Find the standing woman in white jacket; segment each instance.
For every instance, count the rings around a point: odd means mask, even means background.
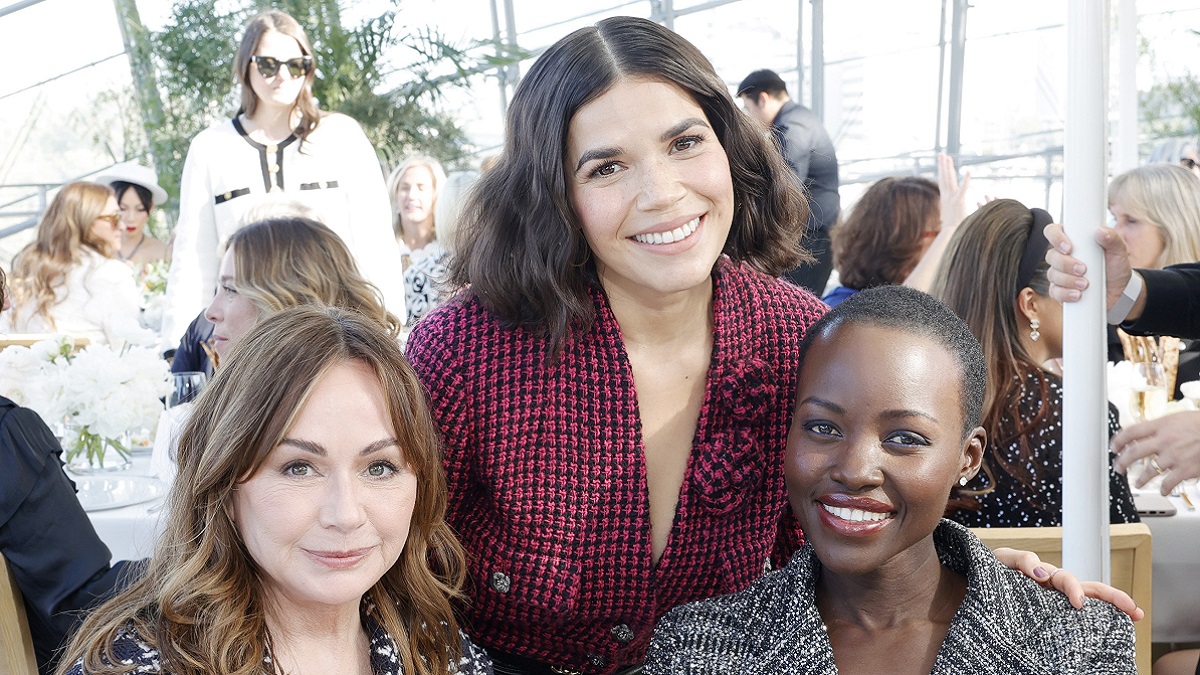
[[[391,211],[377,154],[357,122],[342,114],[321,112],[312,94],[316,65],[309,39],[294,18],[280,11],[266,11],[254,17],[247,26],[234,61],[234,74],[241,87],[241,106],[236,116],[203,130],[192,140],[182,175],[180,209],[167,288],[167,306],[163,329],[166,346],[174,346],[188,325],[215,295],[220,247],[238,227],[245,212],[269,194],[283,192],[317,210],[322,221],[344,240],[365,277],[381,291],[389,310],[398,316],[405,316],[402,267],[391,229]]]
[[[112,257],[120,243],[119,208],[113,191],[108,186],[86,182],[74,182],[63,187],[50,204],[38,225],[36,238],[15,257],[10,283],[13,305],[11,309],[0,314],[0,332],[45,333],[63,333],[119,348],[126,343],[152,344],[157,336],[139,325],[139,295],[130,266]]]

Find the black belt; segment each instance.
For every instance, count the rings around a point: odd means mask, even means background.
[[[525,657],[509,654],[492,649],[487,649],[488,653],[492,660],[495,675],[582,675],[582,671],[568,666],[554,666]],[[616,671],[615,675],[641,675],[643,667],[641,663],[633,666],[627,666]]]

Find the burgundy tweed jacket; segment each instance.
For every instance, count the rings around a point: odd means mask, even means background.
[[[602,292],[595,289],[596,320],[589,331],[570,337],[557,364],[548,362],[546,341],[522,329],[506,329],[469,292],[440,307],[415,326],[406,351],[431,396],[433,415],[445,439],[449,495],[448,519],[468,551],[471,576],[466,626],[473,639],[487,647],[587,673],[609,673],[642,660],[658,617],[679,604],[741,589],[760,576],[773,552],[781,565],[801,543],[799,530],[788,510],[782,460],[792,410],[800,339],[827,307],[804,290],[723,258],[714,270],[713,349],[704,402],[669,541],[657,567],[652,564],[646,469],[632,373],[617,323]]]

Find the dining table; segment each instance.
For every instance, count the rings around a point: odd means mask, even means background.
[[[1168,498],[1175,507],[1175,514],[1163,516],[1142,515],[1142,521],[1151,529],[1153,562],[1152,569],[1152,641],[1158,643],[1189,643],[1200,642],[1200,509],[1200,490],[1194,481],[1189,481]],[[1134,493],[1159,494],[1158,481],[1153,481],[1143,489],[1134,489]]]
[[[123,470],[78,474],[68,470],[68,475],[76,485],[77,495],[99,537],[108,547],[114,560],[136,560],[150,557],[161,529],[163,510],[169,485],[157,477],[152,467],[149,453],[138,453],[131,456],[131,466]]]

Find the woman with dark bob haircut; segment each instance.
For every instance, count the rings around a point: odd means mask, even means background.
[[[782,562],[800,544],[800,533],[787,513],[782,464],[800,337],[826,308],[809,293],[775,277],[806,259],[799,242],[808,211],[803,193],[769,139],[739,110],[707,59],[682,37],[648,20],[619,16],[567,35],[541,56],[518,86],[508,118],[505,149],[496,166],[482,176],[460,220],[462,250],[452,263],[452,276],[469,290],[427,315],[412,331],[406,352],[431,396],[433,414],[446,442],[450,523],[469,551],[469,630],[494,656],[498,673],[618,673],[641,662],[658,616],[682,602],[740,589],[760,575],[775,550]]]
[[[407,353],[431,397],[432,414],[443,435],[449,497],[447,519],[468,550],[467,630],[490,651],[498,673],[626,673],[639,668],[658,617],[680,603],[742,589],[761,574],[769,560],[780,565],[800,545],[800,533],[788,510],[782,462],[798,368],[800,339],[826,308],[812,294],[775,277],[807,256],[797,243],[807,218],[806,201],[776,148],[737,107],[707,59],[682,37],[648,20],[615,16],[566,36],[545,52],[519,84],[509,113],[505,149],[497,165],[484,174],[465,209],[452,274],[467,290],[427,315],[411,332]]]

